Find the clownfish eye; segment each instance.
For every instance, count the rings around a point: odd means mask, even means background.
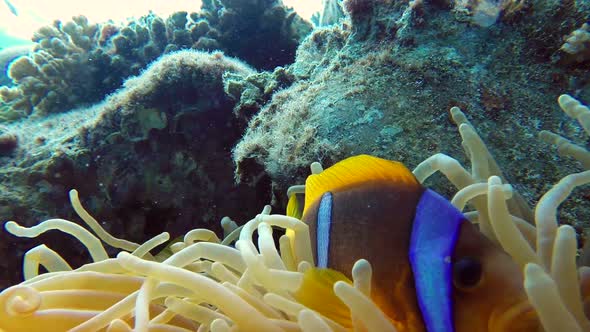
[[[467,290],[472,288],[478,285],[482,277],[483,271],[482,266],[480,261],[474,258],[470,257],[464,257],[454,262],[453,267],[453,280],[455,287],[463,290]]]

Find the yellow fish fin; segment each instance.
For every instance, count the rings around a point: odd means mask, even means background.
[[[330,269],[310,268],[305,272],[302,285],[294,295],[295,299],[305,306],[340,324],[346,328],[351,328],[352,324],[350,312],[349,308],[337,297],[333,290],[333,285],[338,281],[343,281],[352,284],[352,282],[343,274],[335,270]]]
[[[306,195],[305,200],[304,213],[312,203],[319,199],[325,192],[332,191],[357,185],[371,181],[376,182],[388,182],[393,184],[411,186],[421,186],[410,170],[405,167],[402,163],[379,158],[367,155],[359,155],[345,159],[326,169],[322,173],[310,175],[307,179],[305,186]]]
[[[286,215],[292,217],[299,219],[303,218],[302,217],[303,211],[303,207],[301,206],[299,194],[292,194],[289,198],[288,205],[287,203]]]

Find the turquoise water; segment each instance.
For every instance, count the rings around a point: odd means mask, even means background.
[[[11,35],[6,32],[9,32],[5,29],[0,29],[0,49],[1,49],[9,47],[14,46],[33,45],[33,42],[27,39],[16,37]]]

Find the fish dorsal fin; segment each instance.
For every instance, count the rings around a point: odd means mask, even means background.
[[[363,183],[373,181],[377,182],[380,181],[401,185],[419,186],[419,183],[410,170],[401,163],[367,155],[359,155],[345,159],[326,169],[320,173],[311,175],[307,178],[305,186],[305,199],[304,212],[308,209],[311,204],[321,198],[324,192],[334,192]]]
[[[352,323],[349,309],[336,295],[333,290],[334,284],[338,281],[343,281],[352,284],[352,282],[343,274],[335,270],[330,269],[310,268],[304,274],[302,285],[294,295],[298,302],[328,318],[340,324],[346,328],[352,328]]]

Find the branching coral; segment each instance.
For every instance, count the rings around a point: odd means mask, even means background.
[[[588,23],[584,23],[580,28],[573,31],[566,37],[565,42],[560,49],[568,55],[573,58],[574,61],[579,63],[587,61],[590,57],[590,26]]]
[[[91,60],[90,53],[97,36],[98,24],[90,24],[84,16],[73,17],[73,21],[63,24],[57,20],[52,25],[41,28],[35,35],[33,39],[37,44],[35,50],[29,55],[20,57],[11,64],[7,73],[16,86],[10,88],[2,87],[0,94],[2,101],[10,104],[13,109],[25,112],[29,114],[36,110],[42,112],[52,112],[54,108],[61,109],[88,101],[89,85],[94,86],[95,81],[92,79],[91,72],[85,68]]]
[[[308,226],[298,219],[281,215],[270,215],[270,207],[240,228],[229,219],[222,220],[225,236],[221,242],[210,230],[198,229],[188,232],[182,241],[171,244],[163,253],[153,256],[149,252],[169,239],[169,234],[163,233],[140,245],[115,238],[106,233],[81,205],[75,190],[69,195],[75,210],[98,236],[69,221],[54,218],[31,228],[24,228],[13,222],[6,223],[5,228],[16,236],[35,237],[51,228],[75,235],[88,249],[95,261],[74,270],[56,253],[42,245],[29,252],[25,259],[26,281],[0,293],[0,329],[15,331],[41,331],[50,323],[59,330],[84,331],[185,331],[197,329],[201,331],[319,331],[346,331],[345,327],[298,302],[295,293],[303,282],[304,274],[313,264]],[[590,298],[590,267],[576,267],[576,235],[571,225],[557,226],[556,209],[576,186],[590,182],[589,171],[567,176],[544,195],[537,205],[534,218],[536,227],[516,215],[529,208],[517,199],[511,206],[507,201],[516,194],[505,182],[479,135],[457,107],[450,112],[460,131],[472,168],[470,173],[454,159],[441,154],[435,155],[416,167],[414,173],[421,182],[437,171],[444,173],[459,190],[451,202],[462,211],[470,202],[476,210],[464,213],[474,222],[479,223],[482,232],[501,245],[524,269],[524,287],[546,331],[587,331],[590,325],[582,307]],[[334,293],[349,308],[354,328],[372,331],[397,331],[393,325],[370,299],[371,269],[369,262],[360,259],[353,267],[351,284],[341,280],[333,284]],[[101,241],[122,250],[115,259],[108,257]],[[571,98],[561,97],[560,103],[565,110],[577,105]],[[276,245],[273,236],[273,227],[286,230]],[[295,186],[288,194],[304,192],[304,186]],[[320,165],[312,164],[312,173],[323,172]],[[39,274],[40,265],[49,270],[44,274]],[[252,241],[255,231],[258,235],[257,245]]]
[[[71,22],[63,23],[57,20],[51,25],[41,28],[34,36],[35,48],[29,55],[23,56],[13,62],[9,70],[14,86],[0,87],[0,99],[11,107],[0,115],[0,119],[12,120],[32,114],[41,115],[62,112],[98,101],[121,86],[125,78],[137,74],[151,62],[164,54],[183,49],[220,50],[243,59],[257,67],[269,69],[293,61],[295,50],[299,43],[311,30],[310,24],[301,19],[293,10],[286,8],[280,1],[261,1],[255,6],[243,5],[239,2],[205,1],[203,13],[175,12],[165,20],[151,13],[125,24],[117,24],[110,22],[99,24],[91,23],[83,16],[74,17]]]
[[[9,103],[13,111],[39,115],[66,111],[72,108],[97,101],[120,86],[125,78],[136,74],[149,63],[167,51],[178,49],[185,45],[170,46],[177,41],[172,37],[178,29],[186,30],[186,26],[176,27],[172,18],[168,27],[162,18],[150,14],[122,25],[109,22],[102,24],[92,24],[83,16],[74,17],[71,22],[63,23],[57,20],[51,25],[41,28],[34,36],[35,48],[30,54],[19,58],[10,65],[9,75],[16,86],[10,87],[1,87],[0,96],[5,103]],[[170,17],[184,16],[186,21],[187,12],[180,12]]]
[[[299,17],[293,9],[284,6],[281,1],[269,0],[237,1],[233,0],[205,0],[200,15],[218,34],[215,38],[227,54],[238,57],[257,68],[269,70],[293,61],[297,47],[304,37],[311,32],[311,24]]]

